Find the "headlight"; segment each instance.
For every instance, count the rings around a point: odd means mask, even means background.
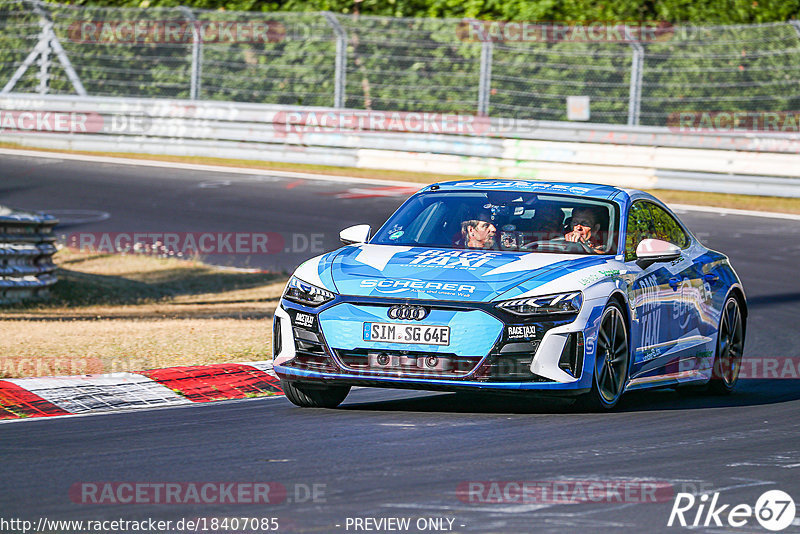
[[[316,307],[326,303],[334,299],[336,295],[332,292],[327,290],[305,282],[293,276],[290,280],[282,297],[293,302],[312,307]]]
[[[514,314],[523,316],[546,315],[565,315],[578,313],[582,304],[582,292],[574,292],[543,296],[515,299],[500,302],[497,307]]]

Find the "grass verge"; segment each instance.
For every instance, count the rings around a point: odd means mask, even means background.
[[[113,255],[83,253],[64,248],[56,254],[59,282],[53,287],[51,300],[16,305],[0,309],[0,378],[134,371],[164,367],[271,359],[271,318],[286,280],[283,274],[238,272],[209,266],[196,261],[157,258],[140,255]]]
[[[216,158],[206,157],[172,156],[102,152],[73,151],[35,148],[11,143],[0,143],[0,147],[20,149],[134,159],[211,165],[268,170],[289,171],[329,175],[405,181],[424,184],[453,179],[485,179],[487,176],[477,176],[449,175],[392,170],[380,170],[330,166]],[[800,199],[792,198],[684,191],[666,190],[647,190],[667,203],[700,205],[758,211],[800,214]]]

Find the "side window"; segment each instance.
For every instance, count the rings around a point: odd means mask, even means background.
[[[678,223],[669,213],[659,206],[654,204],[649,205],[653,218],[653,223],[655,228],[656,238],[666,241],[676,245],[682,249],[689,245],[690,241],[688,236]]]
[[[690,241],[688,236],[677,222],[669,213],[659,206],[646,201],[640,201],[633,204],[629,211],[627,227],[626,250],[626,261],[634,260],[637,245],[644,239],[658,239],[670,242],[682,248],[688,246]]]
[[[633,261],[636,257],[635,253],[637,245],[644,239],[655,237],[655,230],[653,227],[651,215],[646,202],[636,202],[630,207],[627,224],[627,234],[625,248],[625,261]]]

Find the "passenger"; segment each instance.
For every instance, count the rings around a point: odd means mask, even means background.
[[[483,249],[492,249],[495,245],[495,236],[497,229],[491,221],[491,217],[487,214],[481,213],[476,218],[463,221],[461,227],[461,236],[457,243],[461,246],[468,248]]]
[[[588,252],[599,253],[606,253],[605,247],[601,237],[601,216],[595,208],[586,207],[573,209],[571,221],[571,229],[564,237],[566,241],[580,243]]]

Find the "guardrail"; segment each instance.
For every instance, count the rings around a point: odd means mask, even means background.
[[[800,197],[800,137],[797,133],[680,131],[664,127],[643,127],[420,113],[408,113],[202,101],[13,94],[0,97],[0,142],[59,149],[195,156],[332,165],[363,168],[422,171],[454,175],[601,182],[620,186]]]
[[[9,209],[0,205],[0,305],[29,298],[47,296],[50,288],[57,280],[52,256],[56,251],[53,229],[58,222],[53,216]]]

